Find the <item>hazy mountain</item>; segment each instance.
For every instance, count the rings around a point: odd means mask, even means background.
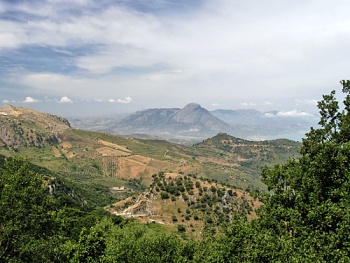
[[[218,109],[210,112],[218,118],[228,123],[233,124],[241,124],[252,125],[261,122],[264,118],[264,114],[261,112],[254,109],[242,109],[232,110]]]
[[[232,127],[230,125],[219,119],[207,110],[203,108],[198,104],[194,103],[190,103],[182,109],[177,108],[149,109],[143,111],[139,111],[127,117],[115,125],[108,128],[115,133],[121,134],[142,133],[156,135],[167,138],[172,137],[172,138],[181,137],[193,138],[194,137],[203,138],[214,135],[219,132],[228,132],[232,131]]]
[[[84,119],[68,118],[73,127],[95,131],[101,131],[117,135],[147,139],[154,137],[157,138],[162,138],[173,142],[185,144],[192,144],[212,136],[219,132],[225,132],[244,139],[253,140],[264,140],[282,138],[286,138],[294,140],[300,140],[311,126],[317,126],[317,121],[310,114],[305,116],[299,112],[281,112],[275,111],[265,112],[261,112],[255,109],[239,109],[235,110],[225,109],[220,109],[210,112],[199,105],[195,103],[190,103],[182,109],[178,108],[162,108],[148,109],[127,115],[122,115],[108,116],[97,118],[82,118]]]

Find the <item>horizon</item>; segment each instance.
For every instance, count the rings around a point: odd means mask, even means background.
[[[230,132],[229,135],[240,138],[252,141],[260,141],[280,139],[287,139],[301,142],[305,135],[310,129],[305,129],[309,124],[309,128],[316,126],[318,121],[317,116],[308,113],[292,111],[288,112],[277,112],[279,111],[262,112],[255,109],[217,109],[213,111],[209,111],[213,117],[217,118],[231,126],[234,125],[240,125],[247,126],[246,120],[242,122],[242,116],[238,116],[237,122],[235,123],[225,120],[225,117],[221,118],[220,115],[215,115],[214,111],[229,111],[250,112],[254,111],[263,115],[255,116],[254,122],[263,120],[268,122],[271,121],[270,125],[275,126],[273,119],[287,123],[300,125],[300,127],[293,131],[281,131],[278,133],[274,133],[266,134],[266,132],[261,132],[265,135],[260,134],[259,130],[256,130],[256,134],[251,134],[248,136],[242,136]],[[105,119],[115,119],[115,124],[127,117],[140,112],[159,109],[170,109],[168,108],[155,108],[147,109],[135,112],[98,115],[62,115],[51,112],[43,111],[34,107],[26,107],[15,105],[7,104],[0,107],[0,109],[6,105],[28,109],[59,116],[67,119],[71,123],[72,127],[85,130],[94,130],[94,125],[91,126],[86,123],[84,125],[84,121],[90,121],[92,120],[99,121],[100,118]],[[205,110],[207,110],[200,105],[192,102],[187,104],[182,108],[174,108],[180,110],[191,104],[197,104]],[[177,137],[171,138],[159,136],[165,140],[175,139]],[[123,135],[118,133],[110,133],[118,136]],[[221,131],[218,133],[226,133],[225,131]],[[107,126],[106,131],[110,129]],[[79,124],[80,120],[83,123]],[[33,104],[29,106],[34,106]]]

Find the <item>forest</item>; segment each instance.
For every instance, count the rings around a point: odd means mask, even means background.
[[[68,183],[59,180],[55,183],[56,191],[52,194],[49,187],[52,175],[50,171],[35,165],[20,157],[0,158],[0,262],[202,262],[350,262],[350,98],[350,80],[341,81],[344,98],[343,103],[338,102],[335,91],[325,96],[318,104],[320,115],[319,126],[311,129],[303,140],[299,157],[271,167],[262,167],[262,179],[269,191],[259,193],[259,199],[263,204],[256,212],[258,217],[250,220],[240,213],[233,216],[230,222],[223,221],[218,232],[205,232],[200,238],[191,236],[182,226],[175,230],[170,230],[165,226],[157,223],[141,224],[132,219],[126,219],[108,213],[97,206],[84,204],[84,200],[75,195]],[[167,192],[177,191],[175,180],[173,187],[164,192],[164,199]]]

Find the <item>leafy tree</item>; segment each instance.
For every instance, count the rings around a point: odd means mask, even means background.
[[[79,240],[77,244],[70,242],[65,245],[67,249],[69,254],[70,254],[71,262],[104,262],[105,250],[107,246],[106,242],[106,237],[113,226],[110,220],[105,219],[89,229],[83,228],[81,232]]]
[[[43,256],[42,252],[34,248],[42,243],[50,240],[54,222],[49,212],[52,204],[52,199],[48,196],[47,191],[43,185],[42,178],[32,170],[28,162],[18,157],[5,161],[4,170],[0,172],[0,261],[9,261],[15,257],[23,261],[32,261],[35,256]]]
[[[320,127],[316,129],[312,128],[303,141],[303,145],[300,152],[301,156],[298,160],[291,160],[282,165],[277,165],[271,169],[263,168],[262,174],[265,182],[272,194],[266,195],[263,201],[265,205],[261,209],[259,222],[262,228],[272,230],[275,236],[281,239],[290,238],[283,249],[286,254],[293,250],[289,257],[296,261],[302,258],[308,261],[328,262],[341,261],[345,262],[350,260],[350,172],[350,81],[342,81],[343,88],[342,90],[345,96],[344,107],[340,108],[335,96],[335,91],[323,96],[323,100],[318,103],[321,118],[319,123]]]

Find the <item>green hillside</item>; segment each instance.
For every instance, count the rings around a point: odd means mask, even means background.
[[[160,172],[171,172],[189,174],[194,174],[200,178],[206,178],[243,189],[265,189],[260,177],[260,165],[272,165],[296,156],[300,143],[284,140],[256,142],[245,141],[225,134],[221,134],[193,146],[187,146],[176,144],[161,140],[146,140],[118,137],[103,133],[80,130],[71,128],[66,120],[59,117],[41,113],[25,108],[10,106],[0,109],[0,120],[2,124],[0,134],[0,154],[11,156],[15,154],[25,157],[33,163],[63,174],[73,180],[87,184],[100,185],[107,187],[115,187],[125,185],[131,180],[145,187],[150,184],[152,174]]]

